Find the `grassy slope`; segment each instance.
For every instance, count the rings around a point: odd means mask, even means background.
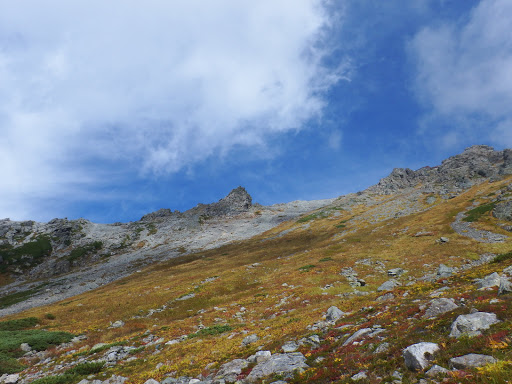
[[[56,315],[48,327],[52,329],[87,334],[88,339],[78,346],[127,341],[132,345],[140,345],[145,330],[165,341],[197,332],[199,326],[229,325],[233,330],[217,335],[194,337],[178,344],[165,346],[156,354],[153,346],[139,352],[140,359],[114,367],[111,371],[131,378],[135,384],[150,378],[161,379],[166,372],[177,371],[179,375],[196,375],[212,362],[212,368],[237,357],[247,357],[259,346],[277,353],[285,341],[311,334],[306,327],[319,320],[329,306],[334,305],[353,314],[338,324],[357,324],[353,330],[377,324],[384,326],[391,336],[392,350],[383,356],[373,355],[374,345],[367,344],[342,348],[342,331],[333,329],[317,351],[302,350],[312,367],[295,382],[327,382],[334,380],[350,382],[350,376],[365,368],[385,378],[396,369],[403,369],[402,348],[418,341],[433,341],[445,344],[438,362],[446,366],[447,358],[467,352],[487,352],[510,362],[512,355],[507,340],[512,337],[510,299],[504,295],[496,305],[488,302],[497,295],[495,291],[476,292],[471,280],[510,265],[510,261],[481,267],[451,279],[452,287],[447,297],[464,297],[469,305],[437,320],[421,320],[419,306],[429,301],[428,293],[442,286],[438,283],[418,283],[412,286],[404,286],[410,280],[435,271],[440,263],[459,266],[485,252],[504,253],[512,249],[511,240],[501,244],[483,244],[455,234],[449,225],[457,213],[470,206],[472,201],[488,202],[489,195],[510,180],[501,183],[483,184],[454,199],[442,202],[425,212],[371,224],[376,209],[358,206],[335,217],[334,210],[302,222],[286,223],[256,238],[156,265],[133,276],[57,304],[30,310],[15,317]],[[504,322],[483,337],[472,340],[449,341],[447,329],[458,313],[468,313],[471,307],[495,312]],[[384,262],[386,269],[400,267],[410,271],[402,277],[404,285],[395,291],[396,299],[382,303],[375,301],[377,287],[389,278],[385,274],[376,272],[374,266],[355,263],[365,258]],[[368,285],[359,289],[370,293],[366,296],[338,296],[353,290],[339,273],[343,267],[353,267]],[[500,375],[511,370],[503,364],[495,371],[474,372],[475,377],[457,378],[457,382],[499,382]],[[475,225],[505,234],[490,215],[483,215]],[[259,334],[260,341],[246,348],[239,347],[246,332]],[[133,318],[165,304],[168,308],[149,317]],[[126,321],[125,327],[108,330],[109,324],[117,320]],[[189,293],[196,293],[192,299],[180,301],[173,300]],[[441,236],[450,237],[450,243],[440,244],[435,241]],[[433,232],[432,236],[414,237],[420,231]],[[319,365],[312,362],[319,355],[327,359]],[[283,236],[272,238],[282,231],[296,228]],[[73,359],[69,354],[62,361]],[[334,287],[323,290],[328,283]],[[203,282],[215,276],[215,281]],[[156,370],[157,363],[165,364]]]

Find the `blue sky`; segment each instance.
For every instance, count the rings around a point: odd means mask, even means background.
[[[473,144],[487,144],[499,149],[512,146],[512,2],[508,0],[411,0],[405,1],[335,0],[216,0],[130,1],[0,0],[0,171],[4,177],[0,193],[0,217],[46,221],[56,217],[85,218],[98,222],[131,221],[159,208],[186,210],[198,204],[216,201],[241,184],[258,203],[270,204],[295,200],[329,198],[364,189],[388,174],[395,167],[417,168],[435,164]]]

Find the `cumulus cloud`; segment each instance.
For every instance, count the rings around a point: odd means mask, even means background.
[[[84,186],[100,183],[103,177],[111,179],[123,171],[111,168],[114,164],[147,174],[173,173],[214,156],[223,156],[236,146],[263,146],[268,135],[299,129],[309,120],[320,116],[325,103],[324,92],[346,75],[347,66],[343,63],[334,71],[325,69],[323,62],[330,49],[328,31],[334,15],[326,10],[326,2],[321,0],[244,1],[224,0],[209,2],[194,0],[103,1],[25,0],[16,1],[0,0],[0,171],[6,180],[0,193],[0,210],[4,216],[22,217],[34,213],[34,206],[27,201],[75,192],[85,197]]]
[[[512,103],[512,30],[509,25],[512,15],[512,2],[505,0],[486,0],[479,3],[469,14],[457,21],[427,27],[418,32],[409,44],[409,50],[416,66],[417,74],[415,86],[418,97],[430,110],[431,115],[423,120],[425,130],[431,135],[435,130],[436,125],[451,126],[450,130],[441,136],[446,135],[445,142],[451,142],[454,137],[459,136],[472,141],[493,142],[499,145],[512,146],[512,137],[510,133],[512,114],[510,107]]]

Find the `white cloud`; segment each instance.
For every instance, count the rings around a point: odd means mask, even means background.
[[[0,171],[6,180],[0,193],[0,216],[25,217],[36,214],[35,207],[27,201],[80,191],[84,185],[101,183],[101,177],[112,177],[109,170],[97,164],[116,162],[150,173],[175,172],[215,155],[228,153],[236,144],[251,147],[264,145],[267,135],[301,128],[306,121],[320,116],[324,105],[323,92],[344,76],[344,65],[335,73],[326,71],[321,62],[330,49],[325,35],[333,16],[326,11],[322,0],[243,1],[235,0],[220,0],[213,2],[194,0],[105,1],[23,0],[18,1],[0,0]]]
[[[479,3],[466,18],[457,21],[425,28],[418,33],[410,43],[409,48],[416,65],[417,75],[415,87],[419,98],[430,109],[432,116],[423,120],[438,123],[442,120],[443,131],[451,125],[452,133],[443,132],[444,137],[463,137],[468,141],[493,142],[501,146],[505,145],[512,146],[512,138],[506,127],[510,127],[512,98],[512,30],[509,23],[512,18],[512,2],[505,0],[486,0]],[[427,129],[430,136],[436,131],[435,124],[428,124]]]

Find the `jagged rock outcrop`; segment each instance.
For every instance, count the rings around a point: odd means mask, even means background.
[[[368,188],[367,192],[382,194],[391,194],[404,189],[413,188],[421,185],[424,190],[429,192],[438,191],[443,193],[458,192],[466,189],[486,179],[492,179],[504,175],[512,175],[512,149],[507,149],[500,151],[496,151],[491,147],[484,145],[477,145],[468,148],[462,153],[444,160],[441,165],[433,167],[424,167],[414,171],[407,168],[395,168],[390,175],[380,180],[378,184]]]
[[[208,205],[200,204],[191,210],[190,213],[199,214],[201,217],[206,218],[222,216],[230,216],[246,212],[252,207],[252,198],[243,187],[239,186],[238,188],[232,190],[227,196],[215,203],[209,204]]]

